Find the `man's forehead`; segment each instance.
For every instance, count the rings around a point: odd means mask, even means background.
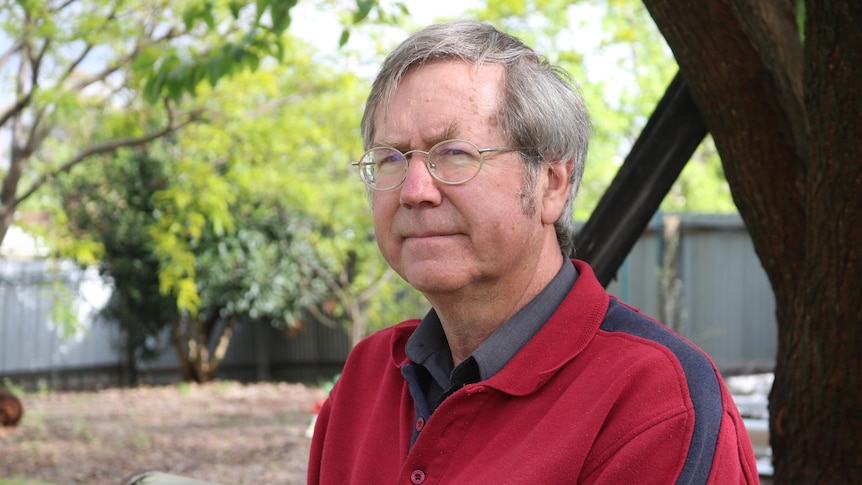
[[[375,111],[373,145],[403,143],[397,132],[403,130],[410,131],[403,121],[395,121],[402,112],[418,104],[423,111],[422,121],[423,126],[422,142],[433,144],[447,139],[462,138],[462,134],[476,124],[498,125],[498,117],[503,104],[504,79],[501,65],[488,63],[480,65],[455,59],[440,59],[413,66],[405,72],[392,87],[387,96],[381,98]],[[410,94],[405,97],[404,89],[409,89]],[[469,126],[465,126],[465,118],[469,118]],[[383,133],[388,130],[395,133]],[[434,109],[436,105],[442,109]],[[447,81],[453,79],[452,84]]]

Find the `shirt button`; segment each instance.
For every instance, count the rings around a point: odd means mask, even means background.
[[[424,429],[425,422],[424,418],[421,418],[421,417],[417,419],[415,426],[417,431],[422,431],[423,427]]]
[[[417,485],[424,483],[426,476],[424,471],[420,470],[414,470],[411,474],[411,483]]]

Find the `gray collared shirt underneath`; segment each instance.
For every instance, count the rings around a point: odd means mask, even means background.
[[[437,314],[433,308],[426,315],[409,339],[405,348],[407,356],[417,365],[417,379],[431,412],[450,394],[464,385],[488,379],[504,367],[546,322],[566,297],[579,275],[570,259],[565,258],[561,268],[549,284],[532,300],[507,321],[467,358],[454,368],[450,349]]]

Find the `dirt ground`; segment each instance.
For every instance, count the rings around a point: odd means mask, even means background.
[[[232,382],[217,382],[204,385],[180,385],[106,390],[93,392],[35,393],[24,395],[25,416],[17,428],[0,431],[0,478],[24,478],[54,484],[120,485],[127,477],[144,470],[155,470],[187,477],[231,485],[252,484],[304,484],[310,439],[305,436],[315,402],[326,395],[320,388],[285,383],[243,384]]]

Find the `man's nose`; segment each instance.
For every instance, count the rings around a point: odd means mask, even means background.
[[[413,152],[409,157],[407,163],[407,175],[400,189],[400,201],[403,206],[410,207],[425,203],[429,203],[435,205],[439,204],[441,198],[440,193],[436,179],[432,176],[428,167],[428,155],[423,152]]]

